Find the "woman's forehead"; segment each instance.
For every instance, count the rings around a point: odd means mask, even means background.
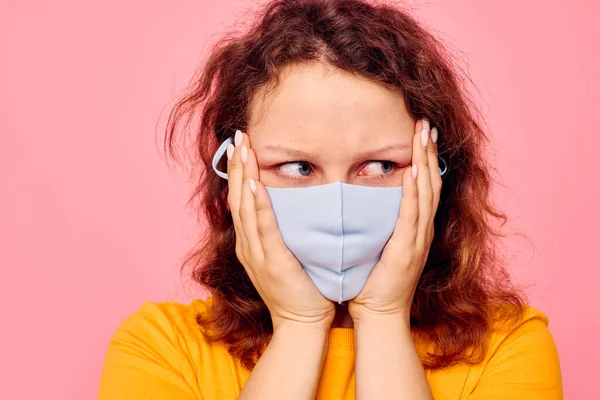
[[[282,71],[278,86],[272,89],[258,91],[250,104],[250,119],[247,130],[254,146],[277,143],[281,145],[301,144],[307,142],[330,140],[349,140],[357,145],[366,145],[373,141],[387,141],[392,140],[410,143],[414,128],[415,119],[407,112],[402,91],[389,89],[382,85],[320,63],[311,63],[291,66]]]

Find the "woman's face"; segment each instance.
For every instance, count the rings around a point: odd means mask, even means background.
[[[402,172],[411,165],[412,141],[416,120],[407,112],[401,91],[388,89],[383,86],[324,64],[316,63],[292,65],[282,70],[280,84],[276,89],[265,94],[260,90],[250,103],[250,118],[247,132],[258,160],[260,179],[266,187],[295,187],[320,185],[339,181],[362,186],[402,186]]]

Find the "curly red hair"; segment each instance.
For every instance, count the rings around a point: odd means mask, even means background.
[[[524,298],[510,283],[496,244],[507,217],[495,208],[490,198],[492,180],[485,156],[486,137],[479,111],[468,95],[467,85],[470,81],[440,42],[407,13],[397,7],[358,0],[279,0],[270,2],[246,32],[229,34],[215,45],[208,59],[169,115],[164,145],[174,160],[180,161],[177,140],[193,139],[192,172],[195,187],[189,202],[197,201],[200,219],[208,226],[198,245],[187,255],[183,266],[191,267],[193,279],[213,294],[212,311],[197,318],[208,341],[221,341],[245,367],[252,369],[271,337],[273,328],[269,312],[236,256],[234,227],[227,203],[227,182],[212,172],[211,160],[219,144],[236,130],[247,128],[249,102],[260,86],[278,83],[278,70],[291,63],[317,61],[369,78],[384,85],[402,88],[407,109],[415,119],[427,117],[440,133],[439,150],[449,165],[435,219],[435,237],[412,304],[411,324],[416,337],[427,341],[431,350],[421,355],[424,366],[431,369],[441,368],[460,362],[478,363],[485,354],[487,339],[492,327],[491,309],[500,320],[518,319],[522,315]],[[197,127],[190,128],[194,117],[199,117]]]

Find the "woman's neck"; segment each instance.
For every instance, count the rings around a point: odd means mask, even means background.
[[[353,321],[348,311],[348,302],[344,302],[341,304],[335,303],[336,310],[336,314],[332,323],[331,328],[353,328],[354,326]]]

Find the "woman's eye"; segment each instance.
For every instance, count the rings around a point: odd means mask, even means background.
[[[299,161],[301,162],[290,162],[280,165],[279,169],[283,175],[288,176],[307,176],[311,174],[312,168],[308,162]]]
[[[360,171],[359,175],[382,175],[388,174],[394,170],[395,164],[390,161],[371,161]]]

